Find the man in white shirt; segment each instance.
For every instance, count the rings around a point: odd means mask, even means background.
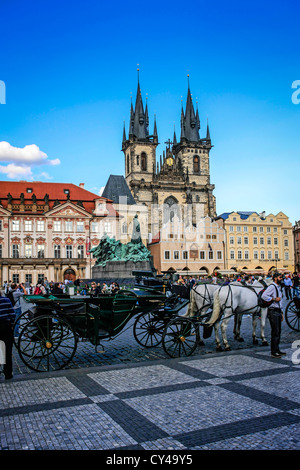
[[[283,319],[282,306],[282,294],[281,287],[282,275],[277,272],[273,274],[273,281],[262,294],[262,299],[268,302],[272,302],[268,308],[268,312],[267,315],[270,322],[271,330],[271,357],[280,358],[287,353],[280,351],[279,347],[281,332],[281,323]]]

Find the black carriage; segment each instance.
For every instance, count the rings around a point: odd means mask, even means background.
[[[296,331],[300,331],[300,298],[296,297],[295,297],[291,300],[290,300],[286,307],[285,312],[285,319],[288,326],[292,329]]]
[[[60,295],[34,296],[24,296],[25,300],[34,306],[18,318],[19,330],[19,336],[16,345],[21,359],[31,370],[40,371],[58,370],[67,366],[74,357],[79,339],[88,341],[97,348],[102,346],[100,340],[112,339],[121,332],[132,318],[137,315],[133,330],[135,339],[143,346],[156,346],[161,340],[162,332],[171,317],[177,314],[188,302],[176,296],[168,295],[158,290],[143,288],[137,288],[130,290],[121,289],[115,293],[103,294],[97,297]]]

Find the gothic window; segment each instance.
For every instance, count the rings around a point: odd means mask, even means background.
[[[200,171],[200,167],[199,158],[196,154],[193,159],[193,172],[198,174]]]
[[[129,161],[129,154],[127,154],[127,172],[128,174],[130,170]]]
[[[147,156],[145,152],[144,151],[141,155],[141,170],[143,171],[147,171]]]

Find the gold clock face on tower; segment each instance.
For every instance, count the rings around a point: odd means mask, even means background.
[[[173,164],[173,158],[169,157],[167,160],[167,164],[170,166],[174,165]]]

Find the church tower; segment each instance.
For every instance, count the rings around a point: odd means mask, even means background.
[[[153,133],[149,135],[149,125],[148,102],[144,109],[139,80],[138,80],[135,108],[131,102],[129,129],[127,139],[126,132],[124,125],[123,133],[122,150],[124,154],[125,162],[125,179],[135,198],[138,198],[138,192],[141,182],[150,183],[153,179],[153,173],[156,167],[156,149],[158,142],[156,119],[154,119],[154,126]]]

